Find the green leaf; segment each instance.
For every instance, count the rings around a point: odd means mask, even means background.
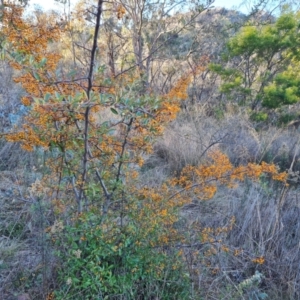
[[[33,75],[36,80],[40,81],[41,79],[38,73],[34,72],[33,71]]]
[[[44,98],[45,102],[48,102],[51,96],[51,94],[50,93],[46,93],[45,97]]]
[[[60,100],[61,96],[58,92],[55,91],[55,96],[57,100]]]
[[[44,67],[46,65],[47,61],[47,59],[46,58],[42,58],[42,60],[41,60],[39,65],[40,67]]]
[[[35,56],[31,55],[29,57],[29,63],[32,64],[34,63],[34,57]]]
[[[118,115],[118,113],[116,109],[112,108],[110,108],[112,113]]]

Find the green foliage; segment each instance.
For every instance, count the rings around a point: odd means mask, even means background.
[[[221,77],[222,81],[220,91],[226,95],[230,99],[246,105],[250,105],[253,110],[262,106],[272,109],[278,108],[283,105],[289,105],[298,102],[300,94],[299,87],[300,82],[298,69],[299,53],[299,30],[300,14],[291,12],[287,10],[272,24],[256,26],[249,24],[244,26],[237,35],[231,38],[226,47],[223,57],[223,65],[211,65],[210,69]]]
[[[250,118],[251,118],[251,120],[258,122],[266,121],[268,118],[268,114],[264,112],[256,112],[252,114]]]
[[[235,69],[226,68],[226,69],[221,66],[223,65],[212,63],[208,66],[210,70],[220,75],[222,79],[226,79],[229,75],[230,76],[238,77],[240,73]]]
[[[300,80],[299,73],[294,68],[290,67],[288,69],[275,77],[273,82],[268,85],[268,86],[264,88],[265,96],[262,102],[263,106],[270,108],[277,108],[283,105],[290,105],[298,102],[300,98]]]
[[[297,116],[294,114],[289,113],[285,113],[285,114],[280,115],[278,120],[278,124],[279,126],[281,125],[285,125],[292,121],[296,119]]]
[[[242,55],[246,55],[250,56],[252,54],[257,50],[260,45],[260,35],[258,31],[258,29],[253,26],[247,26],[243,28],[239,34],[230,40],[227,46],[228,53],[231,57],[236,56]]]
[[[262,300],[267,298],[269,296],[265,293],[260,291],[259,289],[259,285],[264,277],[260,272],[256,271],[255,270],[255,274],[249,278],[248,278],[240,283],[238,286],[238,291],[241,295],[243,294],[248,296],[249,298],[247,299],[258,299]]]
[[[178,251],[162,249],[158,247],[150,247],[149,243],[145,243],[141,238],[140,228],[132,222],[124,219],[124,226],[102,220],[95,214],[91,213],[81,216],[73,225],[66,227],[64,231],[58,234],[56,242],[60,250],[58,254],[61,260],[62,266],[58,271],[61,282],[60,287],[55,293],[57,299],[64,299],[65,297],[81,299],[155,299],[187,299],[189,291],[188,284],[188,276],[184,276],[184,270],[177,254]]]

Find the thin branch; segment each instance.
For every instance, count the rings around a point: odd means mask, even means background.
[[[82,78],[76,78],[69,80],[54,81],[52,82],[46,83],[46,85],[51,85],[55,84],[58,85],[56,84],[67,83],[73,83],[77,81],[87,80],[89,78],[85,77],[80,77]]]
[[[74,44],[78,47],[83,49],[89,52],[93,51],[92,50],[88,48],[86,48],[86,47],[79,44],[75,42]]]
[[[116,78],[125,73],[133,69],[141,63],[148,60],[154,54],[160,49],[171,41],[174,37],[173,37],[174,35],[170,36],[172,37],[167,38],[164,42],[159,45],[154,49],[150,49],[150,52],[148,56],[147,56],[138,63],[136,63],[132,66],[124,70],[115,76]],[[203,10],[193,16],[190,21],[176,31],[175,34],[178,34],[184,30],[189,25],[199,16],[201,12],[205,11],[207,9],[203,9]]]
[[[93,79],[95,63],[96,54],[98,47],[97,47],[102,11],[103,0],[99,0],[98,2],[95,28],[93,41],[93,45],[91,51],[91,55],[89,71],[88,78],[88,86],[86,91],[87,97],[87,105],[90,101],[90,95],[92,90],[93,84]],[[90,106],[88,105],[85,110],[84,133],[84,152],[82,161],[83,165],[83,169],[79,194],[79,202],[83,198],[84,185],[87,179],[88,164],[89,142],[88,134],[89,132],[89,122]]]
[[[128,124],[127,123],[127,128],[126,132],[122,146],[122,148],[120,156],[120,161],[118,167],[117,175],[116,177],[116,181],[117,183],[120,179],[122,166],[123,164],[123,158],[125,150],[127,143],[127,141],[131,128],[134,118],[132,116],[131,118]],[[113,189],[114,192],[116,189],[116,185]]]

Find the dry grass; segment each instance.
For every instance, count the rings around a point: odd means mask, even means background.
[[[163,138],[158,141],[154,149],[154,156],[147,161],[147,164],[155,165],[156,160],[160,165],[164,164],[165,168],[167,168],[170,174],[179,173],[184,166],[189,165],[197,165],[203,161],[208,151],[219,148],[220,144],[224,143],[227,133],[221,131],[219,124],[212,118],[205,115],[205,109],[199,111],[190,113],[186,112],[179,116],[179,118],[168,127],[165,132]]]
[[[0,170],[13,170],[20,167],[25,168],[31,168],[32,166],[36,164],[36,158],[35,154],[27,152],[21,149],[19,145],[17,144],[9,143],[3,140],[1,141],[0,142]]]
[[[34,180],[37,174],[28,174],[25,169],[17,169],[13,171],[2,171],[0,174],[0,203],[1,207],[0,220],[0,278],[0,299],[11,300],[16,300],[18,295],[26,293],[30,294],[32,299],[45,299],[47,293],[53,279],[52,267],[53,259],[52,250],[46,238],[44,229],[49,226],[50,216],[46,205],[44,199],[36,199],[28,197],[27,188]]]
[[[228,113],[222,119],[218,120],[209,116],[206,107],[196,107],[191,111],[185,111],[181,113],[177,120],[172,123],[166,130],[163,137],[155,144],[154,155],[147,160],[146,164],[149,168],[158,166],[162,166],[169,171],[169,174],[179,173],[184,166],[189,165],[196,165],[202,162],[208,151],[218,149],[227,154],[233,164],[238,165],[250,162],[260,163],[264,161],[277,164],[283,170],[289,169],[293,161],[293,171],[300,170],[300,165],[299,161],[300,153],[300,140],[296,129],[286,129],[270,126],[264,130],[256,131],[253,124],[246,118],[243,111],[237,112],[233,115]]]
[[[192,270],[195,284],[199,289],[203,299],[260,299],[259,295],[265,294],[274,299],[300,299],[300,272],[299,267],[300,251],[299,247],[300,237],[300,219],[299,190],[272,183],[266,180],[258,183],[248,182],[240,184],[238,188],[231,190],[221,188],[212,201],[193,203],[185,207],[182,213],[183,219],[186,220],[185,230],[194,231],[196,223],[197,228],[211,228],[224,227],[232,216],[236,217],[233,229],[226,234],[218,237],[213,243],[201,244],[195,240],[191,242],[196,246],[186,252],[186,256],[190,258],[187,262]],[[240,284],[254,275],[256,271],[262,274],[261,282],[252,284],[240,290]],[[264,261],[261,265],[253,261],[259,257],[263,257]],[[208,249],[215,249],[214,254],[207,254]]]
[[[256,131],[251,123],[240,115],[227,115],[220,121],[207,116],[205,109],[194,112],[185,112],[168,128],[164,136],[156,145],[154,155],[147,161],[148,169],[144,175],[147,181],[147,173],[149,180],[156,174],[166,174],[179,173],[183,167],[189,164],[195,165],[203,161],[208,150],[220,149],[228,155],[234,164],[242,164],[250,162],[259,163],[263,161],[276,163],[282,170],[292,169],[295,180],[292,186],[285,187],[277,183],[273,183],[267,178],[262,177],[259,182],[250,182],[240,183],[237,189],[229,190],[221,187],[213,200],[202,202],[193,202],[182,209],[182,228],[190,238],[192,247],[185,249],[186,260],[190,271],[194,278],[194,287],[201,295],[202,299],[262,299],[266,294],[274,299],[300,299],[300,271],[299,267],[300,255],[299,245],[300,241],[300,217],[299,192],[297,170],[299,170],[299,139],[295,130],[275,128],[270,126],[262,131]],[[192,240],[196,237],[194,225],[213,228],[225,226],[233,215],[236,220],[233,229],[226,235],[222,236],[221,241],[211,244],[199,245],[199,240]],[[213,246],[217,253],[208,257],[204,254]],[[253,280],[256,271],[263,275],[258,283]],[[250,282],[254,281],[248,287],[240,288],[244,283]],[[261,264],[254,261],[260,257],[265,261]],[[160,179],[151,183],[159,185]],[[228,247],[229,251],[223,251],[223,246]]]

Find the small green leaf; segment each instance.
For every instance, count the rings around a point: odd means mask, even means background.
[[[46,93],[45,97],[44,98],[45,102],[48,102],[49,98],[50,100],[51,94],[50,93]]]
[[[30,55],[29,58],[29,63],[32,64],[34,63],[34,59],[33,55]]]
[[[58,92],[55,91],[55,96],[57,100],[60,100],[61,96]]]
[[[112,108],[110,108],[112,113],[118,115],[118,113],[116,109]]]
[[[33,75],[36,80],[40,81],[41,78],[40,77],[38,73],[34,72],[33,71]]]
[[[42,60],[41,60],[39,65],[41,66],[39,67],[44,67],[47,62],[47,59],[46,58],[42,58]]]

